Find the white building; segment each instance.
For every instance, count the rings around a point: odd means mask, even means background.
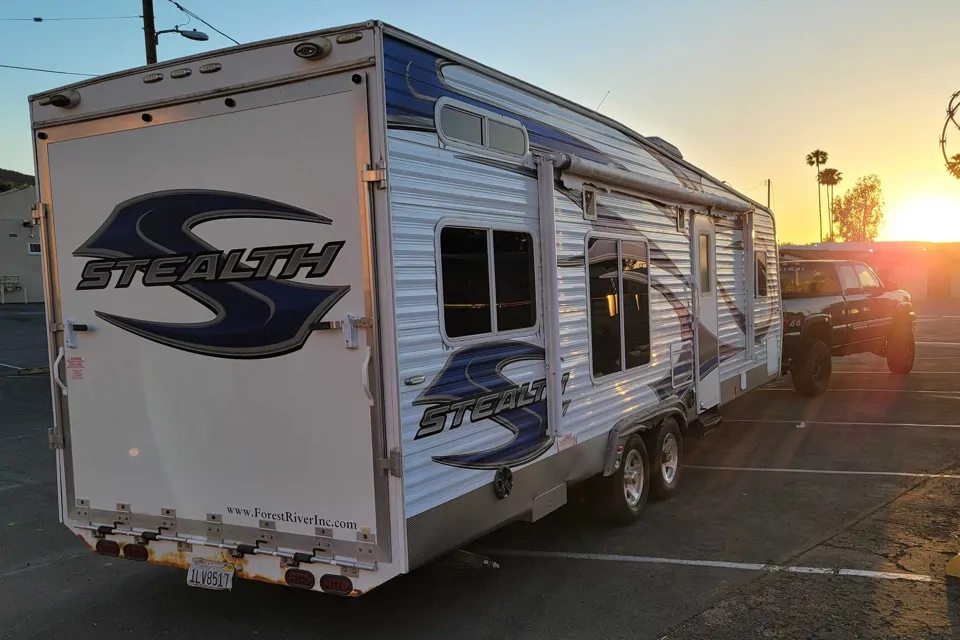
[[[21,190],[13,190],[0,193],[0,302],[6,303],[43,302],[43,289],[40,235],[38,229],[30,225],[32,204],[36,201],[35,188],[29,187]]]

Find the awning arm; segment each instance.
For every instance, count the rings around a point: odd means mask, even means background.
[[[696,205],[736,213],[751,213],[757,209],[752,204],[717,195],[697,191],[656,178],[643,176],[636,173],[616,168],[562,152],[555,152],[544,157],[551,159],[556,169],[564,170],[581,177],[594,179],[609,185],[626,187],[666,203],[681,205]]]

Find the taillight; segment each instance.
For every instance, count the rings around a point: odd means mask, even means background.
[[[99,539],[96,544],[96,551],[101,554],[114,557],[119,556],[120,550],[120,545],[115,541],[104,539]]]
[[[315,576],[311,572],[301,569],[292,568],[286,570],[284,576],[286,583],[290,586],[308,589],[312,589],[315,584]]]
[[[340,595],[348,595],[352,592],[353,588],[351,580],[344,576],[329,574],[325,574],[320,579],[320,587],[323,592]]]
[[[130,543],[123,546],[123,551],[124,557],[130,559],[138,561],[147,561],[149,554],[147,547],[139,544]]]

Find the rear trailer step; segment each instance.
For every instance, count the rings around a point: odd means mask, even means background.
[[[723,418],[719,411],[713,410],[702,414],[691,426],[691,434],[696,437],[701,438],[711,431],[718,428],[722,425]]]
[[[322,564],[359,570],[376,571],[378,567],[376,563],[370,563],[330,556],[318,556],[311,552],[288,551],[277,549],[265,549],[252,544],[219,542],[176,535],[164,534],[148,530],[138,531],[130,529],[122,529],[104,525],[84,525],[80,524],[73,526],[94,532],[97,536],[116,535],[126,535],[146,542],[155,541],[164,541],[175,542],[179,545],[195,545],[226,550],[242,555],[260,555],[273,556],[291,562],[313,564]]]

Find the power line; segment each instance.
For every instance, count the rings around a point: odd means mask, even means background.
[[[97,76],[94,74],[77,73],[62,71],[28,67],[0,64],[0,68],[6,68],[10,69],[32,71],[56,74],[93,77]]]
[[[137,15],[131,16],[100,16],[78,17],[63,17],[45,18],[41,17],[23,18],[0,18],[0,21],[28,21],[40,23],[40,22],[57,21],[101,20],[139,19],[143,16]]]
[[[174,0],[167,0],[170,2],[189,17],[195,18],[214,31],[226,38],[230,40],[235,44],[240,45],[238,41],[229,36],[212,25],[196,14],[182,6],[182,5]]]

